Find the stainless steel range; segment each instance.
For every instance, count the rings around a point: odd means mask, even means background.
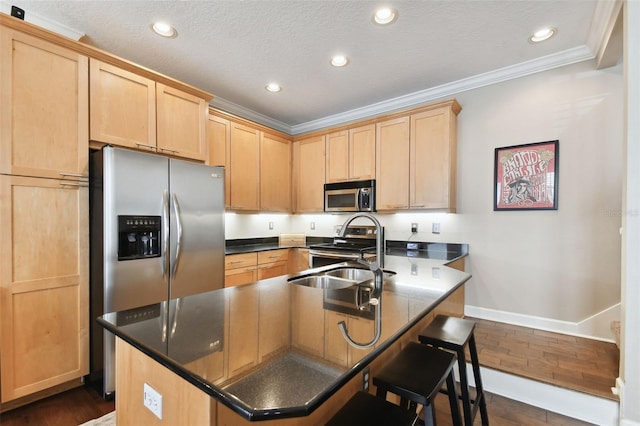
[[[309,267],[314,268],[331,264],[338,263],[350,260],[356,260],[362,257],[370,260],[375,258],[377,230],[375,226],[349,226],[344,237],[335,237],[332,243],[326,243],[309,246]],[[382,238],[384,242],[384,234]]]

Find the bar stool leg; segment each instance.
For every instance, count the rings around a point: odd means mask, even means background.
[[[449,374],[447,378],[447,391],[450,407],[452,418],[452,422],[453,426],[462,426],[462,420],[460,416],[457,393],[455,385],[455,381],[453,369]],[[435,418],[434,423],[435,425]]]
[[[479,362],[476,347],[474,335],[472,334],[469,340],[469,348],[473,370],[477,397],[475,398],[480,399],[479,404],[480,411],[481,415],[482,425],[487,426],[489,425],[489,421],[484,391],[483,388],[481,378]]]
[[[469,390],[468,380],[466,372],[466,363],[464,345],[457,351],[458,362],[458,366],[460,378],[461,393],[464,418],[465,425],[469,426],[473,426],[473,421],[471,407],[471,400]]]

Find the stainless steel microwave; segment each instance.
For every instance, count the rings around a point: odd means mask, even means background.
[[[375,180],[364,180],[362,181],[355,181],[332,183],[328,183],[324,185],[324,212],[376,212],[375,193]]]

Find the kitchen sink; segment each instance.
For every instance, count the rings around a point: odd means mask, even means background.
[[[310,287],[334,290],[345,288],[358,284],[358,282],[353,280],[343,279],[323,274],[321,275],[316,275],[306,276],[298,278],[290,279],[289,283]]]
[[[297,277],[289,278],[289,283],[310,287],[328,289],[341,289],[356,285],[372,285],[374,278],[374,274],[372,270],[352,267],[346,267],[342,266],[334,269],[326,270],[314,274]],[[389,271],[384,271],[384,276],[385,280],[396,273]]]
[[[349,267],[343,267],[338,269],[337,269],[326,272],[326,275],[339,278],[355,281],[359,283],[366,281],[372,280],[374,279],[374,275],[373,271],[366,269],[355,268]],[[384,271],[384,279],[389,278],[390,276],[395,274],[395,272],[388,271]]]

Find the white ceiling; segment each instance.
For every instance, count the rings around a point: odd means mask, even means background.
[[[613,0],[388,0],[399,12],[399,19],[388,28],[373,24],[371,18],[380,1],[356,0],[243,0],[181,1],[83,1],[1,0],[2,11],[6,13],[12,3],[25,10],[27,22],[35,17],[53,21],[85,34],[84,42],[214,94],[212,105],[289,133],[295,134],[441,98],[454,96],[457,92],[554,67],[594,58],[605,33]],[[160,38],[149,29],[154,20],[165,20],[177,27],[178,37],[171,39]],[[536,45],[527,42],[531,33],[543,26],[555,26],[559,31],[554,38]],[[348,56],[351,64],[341,69],[330,66],[329,59],[337,52]],[[280,83],[284,89],[279,93],[269,93],[263,87],[272,80]]]

